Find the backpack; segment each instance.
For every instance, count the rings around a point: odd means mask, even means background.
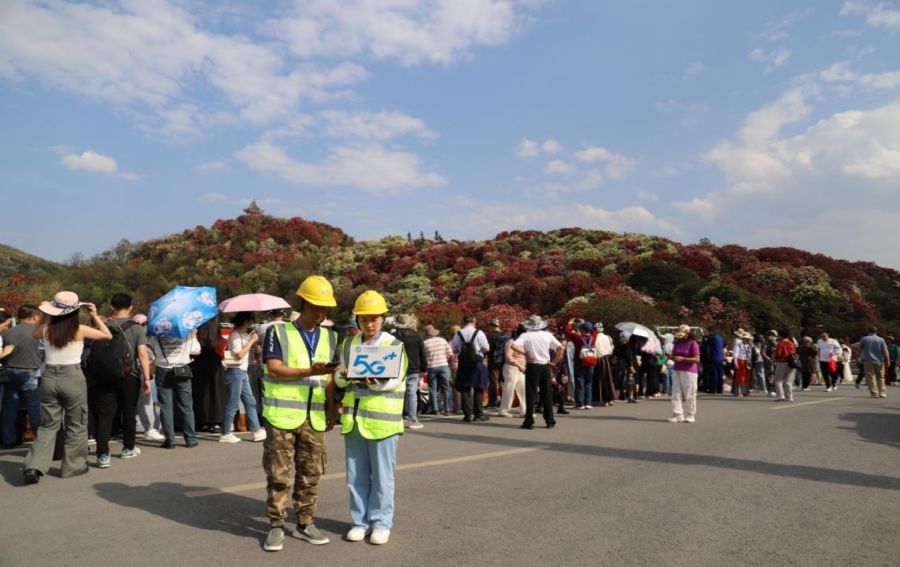
[[[232,329],[220,328],[220,333],[216,341],[215,353],[221,358],[224,358],[229,349],[228,346],[230,336],[232,332]]]
[[[587,367],[596,367],[598,361],[597,352],[592,343],[585,343],[580,351],[579,356],[582,366]]]
[[[505,345],[511,340],[509,336],[505,335],[496,338],[496,344],[492,346],[491,354],[494,365],[499,368],[505,364]]]
[[[471,340],[466,341],[460,331],[457,334],[459,338],[460,346],[459,359],[460,363],[476,364],[483,359],[475,344],[475,339],[480,331],[476,330],[473,334]]]
[[[106,340],[96,340],[91,343],[87,365],[87,371],[90,376],[101,380],[118,381],[124,379],[131,374],[135,367],[135,347],[128,338],[125,331],[136,323],[128,321],[124,326],[120,326],[118,322],[112,320],[113,324],[108,326],[113,338]]]

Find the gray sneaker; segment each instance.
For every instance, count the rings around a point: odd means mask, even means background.
[[[330,539],[319,531],[314,524],[307,524],[305,528],[303,529],[298,528],[296,533],[297,537],[315,545],[323,545],[329,543]]]
[[[121,453],[120,458],[124,459],[128,459],[133,458],[139,456],[141,452],[140,448],[136,447],[132,449],[123,448]]]
[[[102,454],[97,456],[97,464],[98,468],[110,468],[110,458],[108,454]]]
[[[282,528],[277,527],[271,529],[263,547],[264,551],[279,551],[283,548],[284,536]]]

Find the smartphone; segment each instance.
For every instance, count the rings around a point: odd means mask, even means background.
[[[324,365],[324,369],[328,370],[328,371],[332,372],[337,369],[340,365],[340,363],[338,362],[331,362]]]

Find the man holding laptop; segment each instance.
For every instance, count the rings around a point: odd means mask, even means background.
[[[263,418],[267,436],[265,441],[263,464],[267,477],[267,494],[266,513],[270,520],[271,530],[264,545],[265,551],[279,551],[283,548],[284,534],[283,529],[293,486],[293,503],[298,522],[297,537],[318,545],[327,544],[330,540],[316,528],[313,522],[319,492],[318,483],[325,470],[326,456],[325,433],[335,426],[335,384],[332,376],[336,368],[337,335],[333,330],[319,326],[325,319],[327,308],[337,306],[331,284],[322,276],[309,276],[298,289],[300,317],[291,323],[269,326],[263,342],[263,358],[268,371],[263,380]],[[294,479],[290,475],[292,464],[295,469]]]

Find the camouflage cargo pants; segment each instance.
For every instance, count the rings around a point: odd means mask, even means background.
[[[264,444],[263,467],[267,476],[267,493],[266,512],[272,527],[279,527],[284,525],[291,496],[299,524],[312,524],[316,509],[319,490],[318,483],[325,470],[327,458],[324,433],[314,431],[310,426],[308,421],[302,426],[294,430],[284,430],[275,428],[264,420],[267,437]],[[293,479],[291,474],[292,464],[294,469]],[[294,490],[291,495],[291,484]]]

